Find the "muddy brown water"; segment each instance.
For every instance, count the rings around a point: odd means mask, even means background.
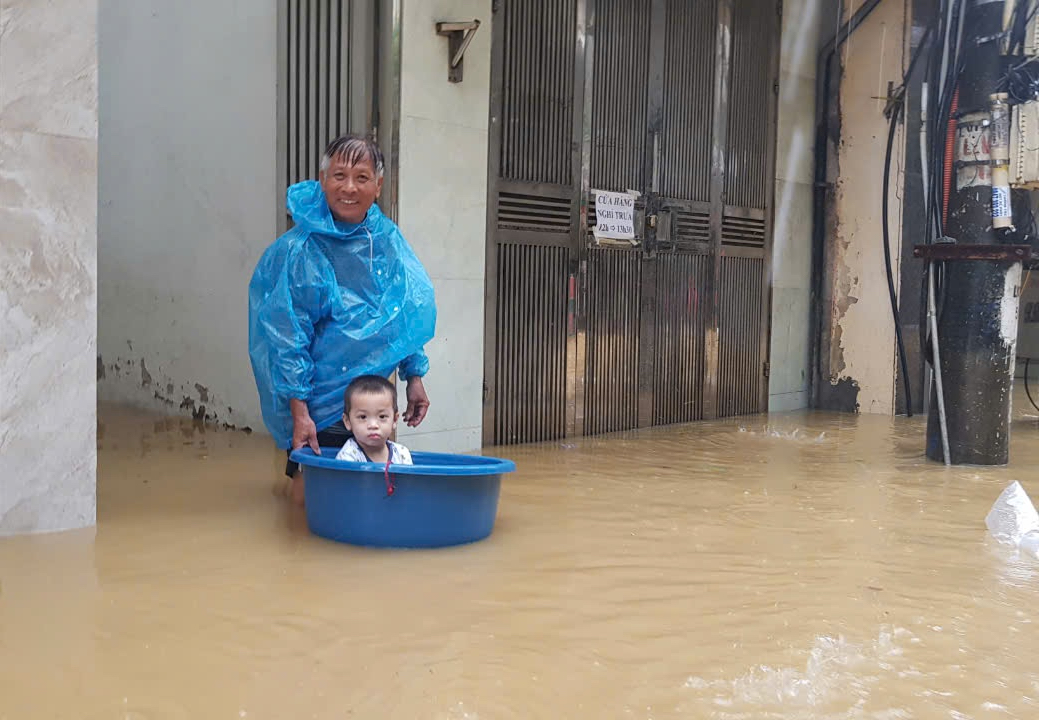
[[[505,479],[495,534],[476,545],[432,551],[370,550],[332,543],[309,535],[304,516],[270,491],[282,457],[267,439],[109,406],[100,409],[97,529],[0,540],[0,718],[166,719],[193,718],[1031,718],[1039,717],[1039,563],[987,539],[983,518],[1003,487],[1016,478],[1039,500],[1039,419],[1018,399],[1010,467],[945,469],[922,458],[922,420],[800,413],[751,417],[487,452],[515,459],[519,471]]]

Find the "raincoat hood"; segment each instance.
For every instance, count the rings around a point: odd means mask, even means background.
[[[265,424],[280,447],[290,448],[292,439],[291,398],[305,400],[319,431],[339,420],[343,410],[343,391],[353,378],[365,374],[388,376],[396,371],[404,378],[425,375],[429,366],[423,349],[435,332],[436,311],[433,287],[427,273],[397,227],[374,203],[362,223],[354,225],[334,220],[319,182],[307,181],[289,187],[286,203],[296,225],[272,244],[258,262],[249,287],[249,353]]]
[[[317,181],[304,181],[289,187],[286,194],[286,205],[296,227],[308,233],[316,233],[330,237],[349,238],[359,233],[363,234],[366,226],[380,218],[385,219],[378,206],[374,203],[369,209],[363,222],[355,225],[338,221],[334,219],[321,186]]]

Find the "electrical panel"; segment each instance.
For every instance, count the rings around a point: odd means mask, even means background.
[[[1039,102],[1031,102],[1021,105],[1016,105],[1012,107],[1010,153],[1011,157],[1010,172],[1010,183],[1013,188],[1039,189]]]

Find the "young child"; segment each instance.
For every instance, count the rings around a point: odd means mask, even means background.
[[[370,375],[355,378],[348,386],[344,394],[344,409],[343,422],[346,429],[354,436],[347,440],[335,459],[359,462],[373,462],[383,464],[413,464],[410,452],[406,447],[388,440],[398,421],[398,409],[396,389],[386,378]]]

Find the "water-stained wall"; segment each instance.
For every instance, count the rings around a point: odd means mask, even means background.
[[[278,234],[277,147],[277,3],[272,0],[169,3],[158,0],[100,0],[100,193],[99,228],[100,307],[97,370],[101,398],[243,427],[261,428],[258,399],[247,354],[247,286],[257,259]]]

